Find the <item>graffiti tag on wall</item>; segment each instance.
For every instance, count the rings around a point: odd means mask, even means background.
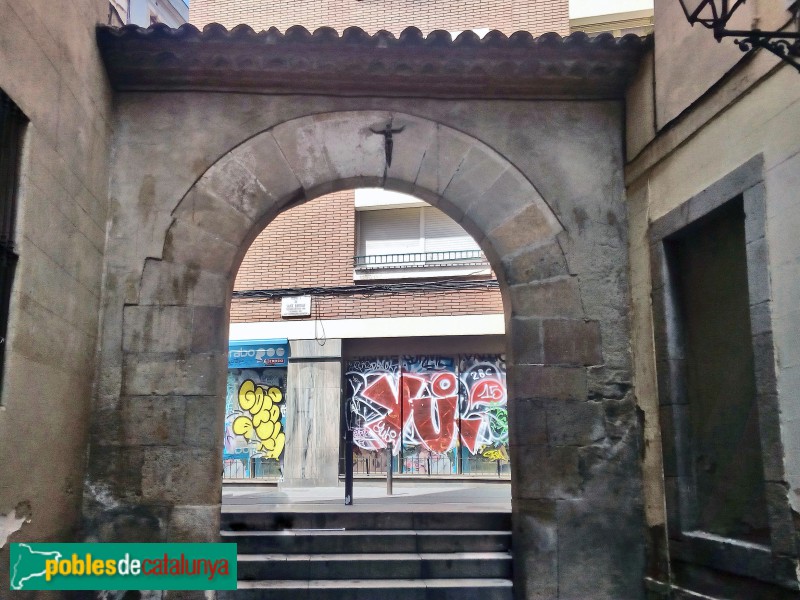
[[[440,454],[447,452],[456,445],[458,428],[458,384],[455,359],[448,357],[435,357],[425,356],[419,357],[405,356],[402,360],[402,396],[405,419],[403,434],[404,446]]]
[[[238,391],[238,403],[244,414],[238,416],[233,420],[232,431],[254,445],[257,452],[268,458],[279,459],[284,450],[285,442],[285,437],[280,420],[281,412],[279,405],[283,400],[283,395],[280,389],[274,386],[268,387],[257,385],[250,379],[243,381]]]
[[[397,452],[400,446],[401,422],[401,411],[399,390],[400,370],[399,361],[395,358],[376,358],[368,360],[351,361],[348,365],[346,376],[348,384],[348,395],[351,401],[351,417],[353,421],[354,441],[357,446],[369,450],[385,449],[391,442]]]
[[[255,458],[281,460],[285,447],[285,400],[282,388],[283,380],[274,371],[267,374],[263,369],[229,370],[227,389],[224,449],[223,457],[227,460],[237,459],[243,462],[242,476],[250,477],[250,459]]]
[[[463,397],[461,419],[461,442],[472,454],[480,454],[490,460],[507,459],[508,428],[507,395],[504,358],[497,356],[462,356],[459,363],[459,374],[463,391]]]
[[[363,359],[349,362],[347,370],[348,396],[352,412],[355,445],[365,450],[379,450],[392,444],[395,452],[414,453],[418,456],[434,454],[438,455],[463,449],[472,455],[479,455],[489,460],[507,459],[508,424],[504,358],[497,356],[462,356],[457,358],[444,356],[406,356],[401,359],[392,357]]]

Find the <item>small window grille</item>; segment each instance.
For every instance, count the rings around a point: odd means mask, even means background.
[[[6,339],[12,286],[18,258],[15,248],[16,195],[17,196],[22,130],[27,120],[22,112],[6,94],[0,90],[0,387],[2,382],[5,357]]]

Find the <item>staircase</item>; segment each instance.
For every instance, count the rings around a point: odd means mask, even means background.
[[[441,512],[222,512],[222,541],[238,543],[238,591],[217,592],[221,600],[502,600],[512,600],[510,514],[506,512],[463,513]]]

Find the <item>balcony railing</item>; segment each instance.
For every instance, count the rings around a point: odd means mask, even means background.
[[[381,269],[424,268],[433,268],[471,266],[489,267],[488,261],[480,250],[461,250],[455,251],[386,254],[380,255],[366,255],[354,257],[354,267],[358,270]]]

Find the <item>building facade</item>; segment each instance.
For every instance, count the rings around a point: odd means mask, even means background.
[[[271,61],[253,64],[267,40],[246,33],[94,30],[107,20],[108,2],[40,3],[0,0],[0,80],[3,132],[3,200],[16,202],[13,246],[4,238],[4,252],[18,255],[10,291],[0,422],[0,587],[9,589],[8,543],[62,541],[209,541],[218,540],[228,338],[224,333],[238,265],[265,224],[299,201],[367,184],[414,192],[459,222],[478,241],[495,271],[504,302],[513,514],[514,589],[518,597],[563,599],[743,598],[795,599],[798,595],[799,450],[797,382],[800,280],[798,239],[799,74],[764,49],[746,54],[685,21],[674,1],[656,1],[654,45],[577,41],[551,46],[530,41],[513,48],[494,36],[503,69],[458,71],[425,80],[426,70],[358,71],[381,43],[390,64],[439,66],[454,52],[472,68],[489,60],[482,46],[466,48],[394,42],[387,38],[268,38]],[[784,2],[741,6],[738,26],[796,30],[792,11]],[[388,119],[406,127],[385,180],[385,145],[366,130]],[[341,363],[342,350],[320,345],[313,334],[293,355],[318,364]],[[508,203],[489,203],[501,182]],[[339,399],[342,381],[331,377],[331,398]],[[459,186],[477,192],[473,203],[455,192]],[[299,65],[296,44],[313,60]]]
[[[191,2],[190,22],[200,27],[208,23],[219,23],[229,28],[245,22],[257,31],[274,27],[282,31],[299,24],[311,32],[320,27],[332,27],[340,32],[350,26],[360,27],[371,34],[383,29],[398,35],[406,27],[417,27],[425,34],[437,29],[457,32],[473,29],[497,29],[508,34],[518,31],[569,33],[569,9],[567,0],[549,0],[545,1],[517,0],[502,2],[495,0],[451,0],[423,3],[412,0],[394,0],[390,2],[358,1],[340,3],[327,0],[293,0],[279,4],[261,2],[257,0],[200,0]]]
[[[94,382],[94,354],[97,345],[108,203],[108,169],[112,123],[111,93],[94,39],[95,24],[106,22],[108,2],[82,1],[55,4],[1,2],[0,117],[3,134],[0,151],[3,210],[3,290],[8,308],[7,333],[3,336],[4,370],[0,408],[0,555],[0,585],[3,595],[9,594],[7,536],[32,542],[76,539],[79,528]]]
[[[189,6],[187,1],[183,0],[109,0],[109,15],[108,24],[116,26],[131,24],[147,27],[156,23],[162,23],[171,27],[175,28],[187,22],[189,18]]]
[[[226,439],[240,441],[235,455],[226,446],[226,476],[282,475],[290,484],[334,483],[343,470],[345,429],[354,429],[357,475],[386,472],[385,450],[391,443],[397,472],[432,475],[508,475],[506,389],[503,350],[504,316],[498,283],[477,243],[455,222],[435,208],[411,196],[374,189],[359,189],[327,195],[282,213],[256,238],[243,260],[237,276],[231,308],[231,343],[235,346],[263,339],[286,339],[286,354],[293,364],[303,359],[301,348],[338,349],[323,366],[307,361],[302,377],[313,382],[318,368],[329,378],[343,381],[339,401],[324,402],[328,388],[298,387],[274,361],[260,375],[266,390],[282,382],[285,454],[259,448],[260,438],[248,430],[237,435],[235,423],[243,424],[239,390],[244,381],[260,381],[235,369],[230,373]],[[470,394],[478,376],[492,386],[490,395],[482,388]],[[307,305],[287,313],[286,304],[300,299]],[[419,390],[409,387],[411,380],[424,382]],[[436,378],[449,389],[431,385]],[[250,444],[240,444],[248,435]]]
[[[800,73],[764,49],[744,55],[728,37],[718,43],[706,28],[689,26],[677,2],[655,2],[656,41],[628,95],[626,183],[628,191],[635,369],[639,402],[645,414],[647,515],[653,558],[648,586],[656,593],[694,593],[712,597],[797,598],[797,578],[800,453],[798,419],[798,334],[800,330],[797,227],[800,211],[796,190],[800,142]],[[790,3],[776,2],[741,6],[728,27],[734,29],[797,30]]]

